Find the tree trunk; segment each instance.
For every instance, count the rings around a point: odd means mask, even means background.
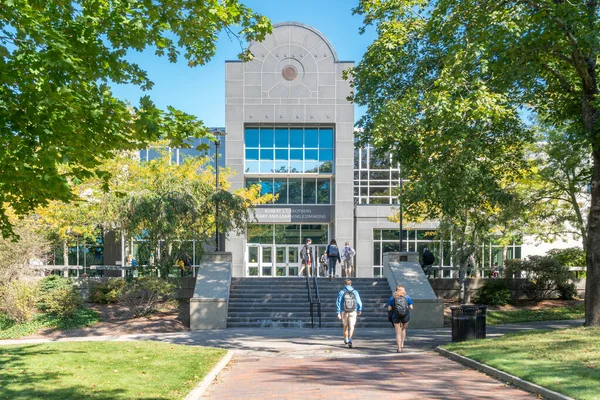
[[[600,149],[593,150],[593,175],[591,185],[591,205],[588,220],[587,257],[586,261],[587,267],[585,302],[585,324],[588,326],[600,326]]]

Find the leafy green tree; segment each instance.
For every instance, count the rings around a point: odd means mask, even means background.
[[[13,234],[6,206],[10,205],[17,214],[22,215],[51,200],[70,201],[75,197],[69,184],[95,175],[106,177],[100,166],[103,160],[112,156],[115,149],[138,149],[161,136],[178,146],[189,136],[206,136],[204,125],[194,117],[170,107],[166,112],[157,109],[149,98],[143,97],[138,105],[133,106],[115,97],[110,89],[110,84],[131,84],[147,91],[154,85],[142,67],[127,60],[127,52],[153,49],[158,57],[166,56],[173,63],[183,56],[191,67],[206,63],[215,53],[215,44],[219,33],[225,31],[242,41],[261,40],[272,29],[268,20],[235,0],[158,0],[154,1],[134,0],[99,1],[95,0],[3,0],[0,9],[0,205],[0,229],[3,236]],[[60,164],[68,165],[70,173],[64,175],[59,168]],[[243,49],[239,58],[246,60],[253,56]]]
[[[376,25],[378,36],[352,74],[357,89],[353,99],[368,110],[358,125],[363,128],[362,138],[368,138],[376,147],[395,148],[402,162],[420,177],[421,196],[434,196],[429,201],[436,214],[460,215],[463,207],[475,207],[482,199],[494,203],[502,197],[498,177],[503,175],[510,179],[522,168],[520,151],[532,138],[531,130],[519,116],[525,111],[534,114],[544,124],[568,129],[581,140],[592,158],[591,205],[588,221],[587,250],[586,325],[600,325],[600,112],[597,59],[600,52],[600,15],[598,1],[592,0],[579,2],[535,0],[497,2],[488,0],[445,0],[427,1],[405,0],[360,0],[354,12],[364,16],[365,25]]]

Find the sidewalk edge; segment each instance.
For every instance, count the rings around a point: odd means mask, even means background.
[[[479,371],[499,380],[509,383],[524,390],[534,394],[541,395],[544,399],[551,400],[575,400],[575,399],[522,379],[516,376],[512,375],[458,354],[447,350],[441,347],[437,347],[434,351],[452,360],[460,363],[466,366]]]
[[[200,399],[208,388],[213,382],[219,373],[228,365],[231,360],[234,352],[229,350],[225,355],[211,370],[199,383],[183,400],[196,400]]]

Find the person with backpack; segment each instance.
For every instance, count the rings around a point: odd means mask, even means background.
[[[410,310],[413,309],[413,301],[407,294],[404,285],[398,285],[395,292],[390,298],[388,302],[388,313],[391,313],[391,320],[394,325],[396,336],[397,352],[401,353],[404,346],[404,342],[406,338],[406,330],[410,317]]]
[[[307,273],[310,278],[311,274],[312,252],[310,246],[312,242],[311,238],[307,238],[300,252],[301,268],[298,274],[299,277],[303,276],[303,273],[306,267]]]
[[[332,281],[335,271],[335,267],[337,262],[341,262],[339,247],[338,249],[336,239],[332,239],[327,247],[326,251],[327,257],[329,264],[329,281]]]
[[[353,265],[352,266],[354,256],[356,255],[356,251],[351,247],[349,242],[346,242],[341,256],[342,264],[342,268],[345,274],[345,278],[350,278],[352,273],[352,269]]]
[[[362,308],[362,302],[359,293],[352,286],[352,282],[350,279],[346,279],[344,288],[338,293],[336,305],[338,319],[342,320],[343,326],[344,344],[351,348],[353,347],[352,339],[357,316],[361,314]]]

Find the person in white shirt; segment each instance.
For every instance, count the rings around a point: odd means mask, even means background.
[[[352,273],[353,263],[353,259],[356,253],[356,251],[351,247],[349,242],[345,242],[345,246],[342,252],[341,256],[342,268],[347,278],[351,277]]]

